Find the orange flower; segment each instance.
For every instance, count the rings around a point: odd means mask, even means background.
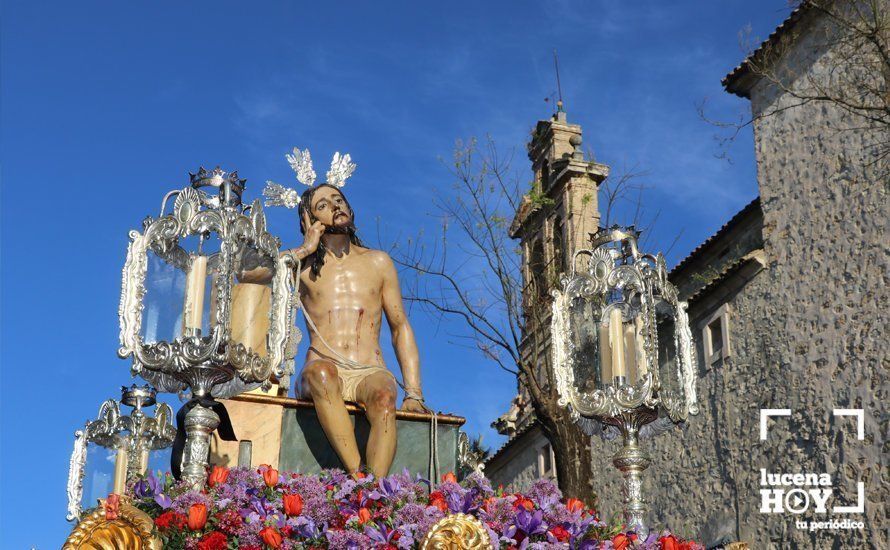
[[[560,542],[566,542],[570,537],[570,533],[566,529],[562,527],[557,525],[550,528],[549,532]]]
[[[262,475],[265,482],[268,487],[273,487],[277,485],[279,477],[279,472],[275,469],[268,466],[262,470]]]
[[[513,504],[514,509],[519,509],[517,508],[522,507],[529,511],[534,511],[534,504],[532,500],[522,495],[517,493],[516,495],[516,499]]]
[[[360,508],[358,512],[359,524],[364,524],[371,520],[371,514],[368,509],[363,507],[364,508]]]
[[[455,474],[453,472],[449,472],[441,476],[441,481],[444,482],[452,482],[456,483],[457,481]]]
[[[207,513],[208,513],[206,505],[201,503],[196,503],[189,508],[187,525],[190,530],[197,531],[203,529],[207,521]]]
[[[491,512],[496,503],[496,498],[494,497],[489,497],[484,500],[483,507],[486,512]]]
[[[566,507],[569,512],[575,513],[583,511],[585,507],[584,503],[580,500],[575,498],[569,498],[566,502]]]
[[[278,548],[281,546],[283,539],[280,533],[276,529],[266,526],[258,533],[265,544],[272,548]]]
[[[672,535],[669,535],[659,538],[659,542],[660,542],[662,546],[662,550],[680,550],[681,548],[680,542]]]
[[[212,469],[208,478],[208,486],[213,487],[219,484],[225,483],[229,475],[229,470],[225,467],[214,465]]]
[[[303,507],[303,498],[298,494],[284,494],[282,498],[284,512],[289,516],[299,516]]]
[[[630,546],[632,539],[631,537],[625,534],[619,534],[612,538],[614,550],[626,550]]]
[[[442,512],[447,513],[448,511],[448,506],[443,493],[439,491],[435,491],[430,494],[430,500],[429,505],[439,508]]]
[[[353,473],[353,477],[357,480],[366,478],[366,474],[360,471],[357,471]]]

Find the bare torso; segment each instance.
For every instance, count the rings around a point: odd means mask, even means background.
[[[332,254],[327,254],[319,276],[314,276],[309,269],[309,261],[304,262],[301,277],[300,292],[305,312],[314,321],[319,333],[309,330],[310,346],[307,352],[306,361],[327,357],[336,359],[336,355],[331,354],[325,343],[329,345],[338,354],[362,364],[384,366],[379,340],[383,309],[382,291],[384,282],[382,272],[383,262],[387,260],[385,253],[360,247],[354,245],[349,253],[339,258]]]

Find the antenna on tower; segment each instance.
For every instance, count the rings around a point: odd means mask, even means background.
[[[564,106],[560,80],[558,60],[557,50],[554,47],[553,53],[555,69],[556,76],[558,97],[557,106],[557,112],[564,112],[563,105]]]

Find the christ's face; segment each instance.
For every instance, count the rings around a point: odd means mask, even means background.
[[[344,229],[352,224],[352,215],[346,202],[339,190],[328,187],[321,187],[312,197],[311,208],[311,212],[315,219],[319,220],[326,226],[332,228]]]

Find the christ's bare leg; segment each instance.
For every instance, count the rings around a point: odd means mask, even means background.
[[[354,428],[343,400],[336,368],[332,363],[326,360],[311,360],[304,368],[302,375],[304,387],[308,389],[315,406],[319,421],[328,439],[347,472],[355,472],[359,470],[360,464],[360,456],[355,439]]]
[[[395,415],[397,391],[395,382],[392,376],[386,373],[379,372],[369,376],[358,385],[356,391],[358,402],[365,407],[367,418],[371,427],[366,452],[367,463],[369,468],[375,476],[379,478],[388,475],[396,449],[396,419]]]

